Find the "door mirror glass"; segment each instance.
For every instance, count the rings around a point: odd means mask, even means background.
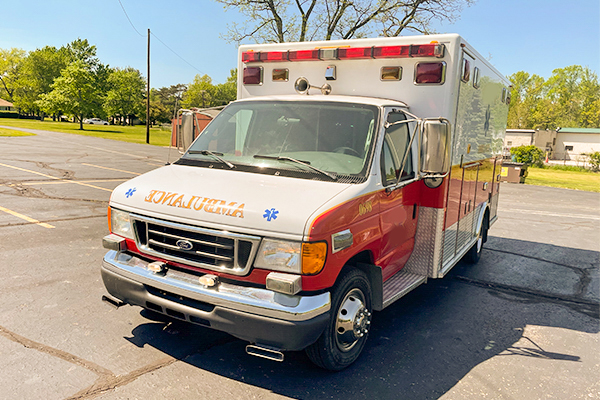
[[[422,122],[421,138],[420,165],[421,172],[427,175],[444,175],[448,173],[450,160],[450,125],[448,121],[436,119],[437,120],[426,120]]]
[[[177,147],[181,153],[185,152],[194,140],[194,114],[190,111],[180,111],[180,124],[178,125],[177,136]]]

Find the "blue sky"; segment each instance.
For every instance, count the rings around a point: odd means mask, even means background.
[[[148,0],[121,0],[134,26],[143,36],[137,33],[127,19],[118,0],[89,1],[81,0],[0,0],[0,48],[16,47],[31,51],[46,45],[59,47],[78,38],[87,39],[97,47],[100,60],[114,67],[134,67],[146,74],[147,28],[186,61],[178,57],[155,38],[151,36],[151,85],[156,88],[179,83],[191,83],[196,74],[207,74],[213,78],[213,83],[223,83],[236,63],[236,46],[221,39],[219,35],[226,32],[228,23],[242,19],[234,10],[224,11],[222,5],[210,0],[172,0],[168,1]],[[478,0],[470,7],[464,9],[459,19],[453,23],[436,24],[435,29],[441,33],[459,33],[506,76],[522,70],[548,78],[553,70],[575,64],[587,66],[598,73],[600,69],[600,0],[590,0]]]

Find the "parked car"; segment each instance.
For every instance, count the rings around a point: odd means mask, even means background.
[[[98,118],[93,118],[89,119],[84,119],[83,123],[89,124],[104,125],[108,125],[110,124],[106,121],[102,120]]]

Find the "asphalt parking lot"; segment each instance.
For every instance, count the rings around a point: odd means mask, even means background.
[[[599,314],[600,290],[600,194],[512,184],[502,184],[498,223],[493,226],[481,260],[477,266],[458,265],[443,279],[430,281],[375,316],[368,344],[358,362],[340,373],[331,373],[316,369],[302,352],[287,354],[283,364],[246,355],[245,343],[221,332],[177,322],[158,321],[134,306],[113,309],[100,300],[104,290],[99,271],[104,252],[100,241],[107,232],[106,210],[111,190],[125,180],[165,164],[169,149],[38,130],[35,137],[0,137],[0,323],[0,399],[264,399],[287,398],[315,399],[334,398],[359,399],[600,399],[600,337]]]

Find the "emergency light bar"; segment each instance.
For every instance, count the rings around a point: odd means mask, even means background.
[[[429,57],[442,58],[444,55],[444,45],[439,43],[429,43],[431,44],[413,45],[385,46],[359,47],[346,47],[302,50],[276,51],[246,51],[242,52],[242,62],[247,63],[257,62],[296,61],[306,61],[344,59],[398,58],[421,57]]]

